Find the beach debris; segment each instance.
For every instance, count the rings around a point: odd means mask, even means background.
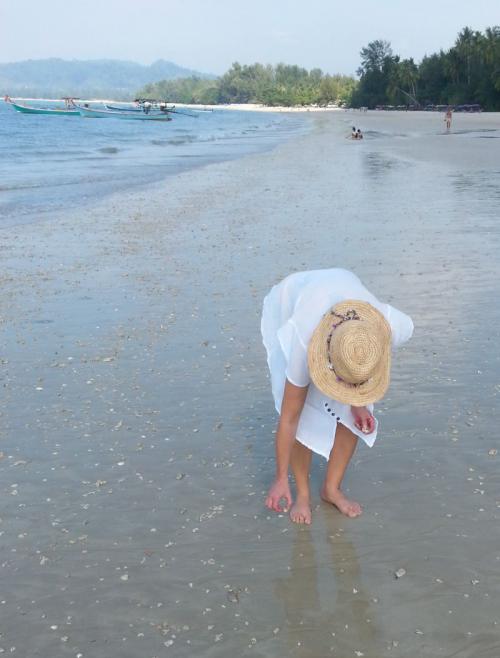
[[[238,603],[240,602],[239,595],[239,590],[230,589],[226,594],[226,597],[229,602],[234,603]]]
[[[129,576],[128,574],[124,574],[120,576],[120,580],[125,581],[125,582],[129,580]]]
[[[496,456],[498,452],[498,450],[494,448],[493,448],[489,450],[488,453],[489,456]]]
[[[199,516],[199,520],[200,522],[205,520],[210,519],[218,515],[223,513],[224,507],[223,505],[217,505],[209,508],[208,512],[203,513]]]
[[[229,585],[225,585],[226,593],[226,598],[229,602],[234,603],[240,603],[240,594],[243,592],[248,592],[248,588],[240,586],[236,587],[230,587]]]
[[[398,568],[394,573],[395,578],[398,579],[399,579],[405,576],[406,574],[406,570],[403,568]]]
[[[185,478],[186,476],[186,474],[184,473],[178,473],[176,476],[176,480],[181,480]]]
[[[424,635],[423,631],[419,629],[416,629],[415,632],[415,634],[420,635]]]

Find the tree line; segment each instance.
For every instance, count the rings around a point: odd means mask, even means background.
[[[412,59],[402,59],[393,53],[390,43],[383,40],[375,40],[361,50],[361,65],[357,72],[360,78],[351,100],[353,107],[365,106],[371,108],[381,105],[399,105],[422,106],[429,104],[455,105],[464,104],[480,104],[484,110],[500,110],[500,25],[486,29],[483,33],[466,27],[458,35],[454,44],[449,50],[425,56],[418,65]]]
[[[360,51],[361,63],[357,73],[360,81],[351,76],[325,74],[318,67],[309,71],[296,65],[279,64],[275,66],[258,64],[244,65],[237,62],[218,79],[204,79],[196,76],[175,80],[165,80],[147,85],[138,92],[138,96],[162,99],[172,102],[212,104],[239,103],[259,103],[271,106],[322,105],[337,104],[355,107],[387,105],[423,107],[428,104],[480,104],[485,110],[500,110],[500,25],[486,29],[483,33],[466,27],[458,35],[454,45],[449,50],[425,56],[418,65],[412,58],[404,59],[393,53],[390,42],[382,40],[372,41]]]
[[[170,102],[212,104],[239,103],[258,103],[271,106],[279,106],[349,104],[356,85],[355,78],[350,76],[325,74],[319,69],[307,70],[295,65],[279,64],[275,66],[256,63],[251,65],[242,65],[236,61],[224,75],[214,80],[208,80],[195,77],[179,80],[164,80],[157,83],[147,85],[138,92],[138,96],[169,100]]]

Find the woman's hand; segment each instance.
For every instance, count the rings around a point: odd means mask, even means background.
[[[270,488],[265,503],[266,507],[277,512],[288,512],[289,509],[292,503],[292,497],[287,476],[285,479],[276,479]],[[286,499],[286,506],[283,508],[280,507],[280,502],[282,499]]]
[[[365,434],[369,434],[373,432],[375,428],[375,419],[366,407],[359,407],[351,406],[351,411],[353,415],[354,419],[354,426]]]

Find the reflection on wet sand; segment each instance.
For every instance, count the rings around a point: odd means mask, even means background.
[[[339,528],[335,529],[335,517],[331,517],[331,510],[327,508],[326,513],[333,519],[333,523],[324,522],[334,534],[325,536],[327,548],[322,562],[318,565],[317,550],[312,529],[305,528],[296,534],[293,544],[289,577],[277,579],[275,589],[277,601],[283,605],[286,624],[287,655],[303,658],[314,656],[345,655],[352,652],[354,646],[363,647],[373,646],[376,630],[370,605],[370,597],[362,582],[361,572],[354,545]]]

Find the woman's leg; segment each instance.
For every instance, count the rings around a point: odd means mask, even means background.
[[[334,445],[330,454],[325,479],[321,491],[321,496],[323,500],[336,506],[340,512],[351,518],[359,516],[362,512],[361,506],[357,502],[347,499],[340,489],[343,478],[348,465],[355,451],[358,439],[350,430],[340,423],[337,423]]]
[[[292,450],[290,464],[294,476],[296,487],[296,498],[290,510],[290,517],[293,522],[311,524],[310,490],[309,483],[309,476],[312,454],[311,450],[295,439]]]

